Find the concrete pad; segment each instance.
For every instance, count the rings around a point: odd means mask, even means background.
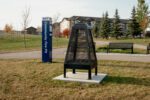
[[[97,77],[96,75],[95,77],[95,73],[92,73],[92,79],[90,80],[88,80],[88,73],[82,72],[76,72],[76,74],[71,73],[73,72],[68,72],[66,73],[66,77],[65,79],[63,75],[61,75],[59,76],[54,78],[54,80],[56,80],[69,81],[76,82],[91,83],[99,84],[107,75],[107,74],[98,73]]]

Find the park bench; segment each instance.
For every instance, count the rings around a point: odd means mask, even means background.
[[[150,42],[149,45],[147,47],[147,54],[149,54],[150,48]]]
[[[133,50],[133,43],[109,43],[108,47],[107,48],[107,53],[111,52],[110,51],[110,49],[121,49],[126,50],[127,49],[131,49],[131,53],[133,54],[134,53]]]

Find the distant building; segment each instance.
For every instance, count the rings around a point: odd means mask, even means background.
[[[73,16],[71,17],[72,23],[73,24],[75,24],[79,22],[85,23],[92,27],[94,27],[95,23],[101,21],[102,18],[97,17],[93,17],[81,16]]]
[[[149,22],[148,26],[145,31],[147,37],[150,37],[150,15],[149,18]]]
[[[30,27],[26,29],[28,35],[29,34],[38,35],[37,29],[33,27]]]
[[[2,30],[0,30],[0,34],[4,34],[5,32]]]
[[[67,29],[71,29],[71,19],[69,18],[64,18],[60,23],[60,31],[62,34],[64,30]]]
[[[86,23],[90,26],[93,27],[95,23],[95,22],[99,20],[100,19],[95,17],[91,17],[77,16],[73,16],[69,18],[64,18],[60,23],[60,30],[61,34],[65,29],[67,29],[71,30],[72,26],[77,23],[80,22]]]
[[[146,36],[149,37],[150,37],[150,23],[149,26],[146,30]]]
[[[60,32],[63,32],[63,30],[67,29],[71,30],[72,26],[77,23],[80,22],[82,22],[88,24],[92,29],[97,22],[101,23],[102,19],[103,18],[98,17],[94,17],[80,16],[73,16],[69,18],[64,18],[60,23]],[[129,20],[127,19],[120,19],[121,23],[121,27],[123,32],[127,32],[127,25]],[[111,25],[112,25],[114,18],[110,18]]]
[[[13,33],[17,34],[21,34],[23,32],[18,30],[13,30]]]
[[[35,28],[37,29],[37,34],[40,35],[42,34],[42,27],[38,26],[40,27]]]

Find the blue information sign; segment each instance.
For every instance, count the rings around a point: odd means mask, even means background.
[[[43,17],[42,24],[42,62],[52,62],[52,22],[51,18],[47,17],[45,17],[44,19]]]

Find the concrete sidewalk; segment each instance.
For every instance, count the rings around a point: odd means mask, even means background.
[[[150,55],[142,54],[127,54],[113,53],[107,53],[109,54],[105,53],[97,53],[97,58],[100,60],[111,60],[124,61],[139,62],[146,62],[150,63]]]
[[[97,56],[98,60],[113,60],[124,61],[128,61],[143,62],[149,62],[150,64],[150,55],[142,54],[128,54],[112,53],[97,53]],[[34,59],[41,58],[41,51],[32,51],[30,52],[26,52],[12,53],[8,53],[0,54],[0,59]],[[53,58],[65,58],[66,48],[61,48],[57,49],[54,49],[53,52]]]

